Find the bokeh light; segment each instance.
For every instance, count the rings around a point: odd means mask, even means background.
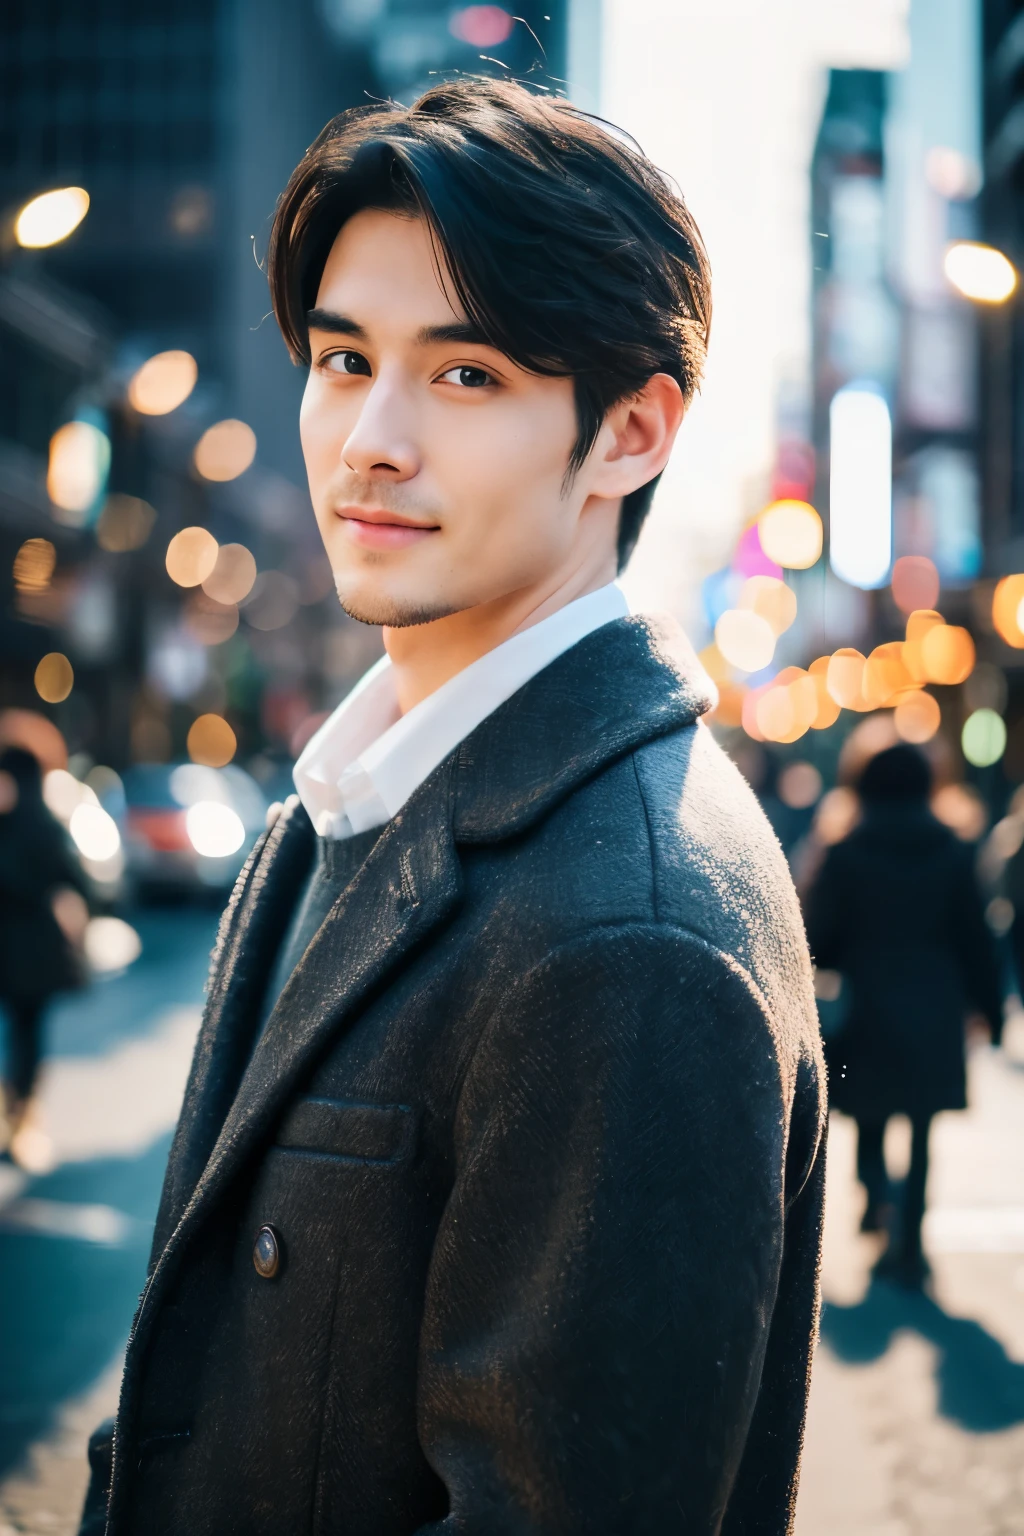
[[[128,388],[129,403],[138,413],[146,415],[165,415],[178,408],[191,394],[198,376],[198,367],[192,355],[183,350],[170,350],[155,355],[142,364],[131,379]]]
[[[50,441],[46,484],[48,496],[58,512],[64,514],[59,520],[72,526],[80,526],[102,492],[110,465],[111,449],[109,438],[102,430],[91,422],[76,420],[64,424],[53,435]]]
[[[257,446],[255,434],[246,423],[235,419],[227,419],[213,425],[203,433],[194,450],[194,462],[197,470],[205,479],[216,482],[227,482],[240,476],[253,462]]]
[[[970,785],[955,782],[943,785],[932,797],[931,808],[934,815],[947,826],[964,842],[973,843],[983,835],[988,823],[988,815],[985,803],[979,793]]]
[[[43,538],[30,538],[20,546],[14,559],[12,574],[16,591],[23,594],[34,594],[46,591],[50,584],[56,564],[56,550],[51,542]]]
[[[896,730],[901,740],[914,744],[922,744],[930,740],[936,733],[941,723],[941,713],[938,703],[932,695],[922,691],[906,694],[896,706],[893,717]]]
[[[26,249],[42,249],[58,243],[68,237],[80,224],[89,210],[90,198],[86,190],[75,185],[40,194],[25,205],[14,220],[14,236],[18,245]]]
[[[65,769],[53,769],[45,774],[43,780],[43,800],[50,812],[66,826],[69,822],[74,811],[80,804],[86,803],[95,805],[99,803],[96,793],[91,787],[81,782]]]
[[[778,796],[786,806],[792,809],[807,809],[816,804],[822,794],[823,782],[821,773],[813,764],[804,760],[788,763],[778,776],[777,787]]]
[[[962,682],[969,676],[975,662],[975,650],[974,643],[968,631],[961,627],[942,624],[930,627],[921,640],[921,657],[927,680],[937,684],[954,685]]]
[[[87,923],[83,937],[83,947],[86,958],[92,971],[99,974],[110,973],[124,969],[138,958],[142,950],[141,940],[136,930],[124,920],[113,916],[99,916],[93,918]]]
[[[116,823],[112,817],[98,805],[82,801],[72,812],[69,822],[69,830],[72,838],[83,857],[99,864],[115,857],[121,848],[120,834]]]
[[[60,703],[70,695],[74,684],[74,673],[71,663],[63,653],[51,652],[44,656],[37,665],[34,675],[34,685],[39,696],[47,703]]]
[[[817,842],[826,847],[832,846],[844,840],[860,819],[860,802],[855,792],[847,786],[840,785],[828,791],[818,803],[814,817],[813,828]]]
[[[943,263],[946,276],[964,297],[979,302],[999,304],[1011,296],[1017,285],[1017,274],[1012,264],[1003,253],[992,247],[980,243],[963,241],[955,243],[948,248]]]
[[[916,610],[908,616],[906,628],[906,640],[902,654],[908,670],[916,682],[923,683],[929,679],[923,657],[922,645],[927,634],[934,627],[945,624],[941,614],[933,610]]]
[[[211,575],[216,565],[219,549],[217,541],[208,530],[200,526],[190,526],[179,531],[169,542],[165,561],[168,574],[175,583],[186,588],[200,585]]]
[[[864,665],[861,688],[865,704],[871,709],[884,708],[898,701],[898,695],[915,687],[915,679],[908,669],[904,655],[905,647],[902,642],[889,642],[875,648],[868,657]]]
[[[141,548],[147,541],[156,520],[156,513],[153,507],[140,498],[122,494],[113,494],[108,497],[98,517],[96,527],[96,539],[101,548],[111,553],[125,553]]]
[[[1000,636],[1009,646],[1020,649],[1024,647],[1024,627],[1020,622],[1021,605],[1024,601],[1024,574],[1014,574],[1002,578],[995,587],[992,604],[992,624]]]
[[[738,608],[752,610],[767,621],[776,638],[789,629],[797,617],[797,600],[795,592],[784,581],[770,576],[756,575],[747,579],[739,595]]]
[[[989,708],[981,708],[974,711],[965,721],[961,737],[961,744],[964,757],[974,766],[981,768],[991,766],[1001,758],[1006,747],[1007,733],[1004,721],[997,712]]]
[[[903,556],[896,560],[893,567],[891,582],[893,600],[901,611],[909,615],[914,611],[934,609],[940,594],[940,577],[934,562],[925,556]]]
[[[821,555],[823,539],[822,521],[816,510],[809,503],[793,500],[782,500],[772,504],[761,513],[757,522],[761,546],[765,554],[781,567],[791,569],[805,569],[815,564]]]
[[[730,609],[721,615],[715,627],[715,643],[724,659],[741,672],[755,672],[770,664],[774,653],[775,635],[767,619],[749,609]]]
[[[510,13],[501,7],[491,4],[480,4],[460,8],[453,12],[448,23],[449,32],[457,39],[477,48],[489,48],[498,46],[507,40],[513,29],[514,19]]]
[[[862,689],[865,657],[855,648],[840,648],[830,658],[826,675],[826,685],[829,693],[836,704],[848,709],[859,710],[864,708]]]
[[[827,677],[831,658],[827,656],[818,658],[810,665],[808,672],[814,683],[817,697],[817,709],[811,728],[818,730],[826,729],[835,723],[840,714],[840,706],[832,697],[828,691]]]
[[[187,748],[190,759],[195,763],[213,767],[223,767],[232,760],[237,749],[237,739],[230,725],[222,716],[212,713],[200,715],[193,723],[187,736]]]
[[[220,802],[206,800],[190,805],[186,813],[186,830],[193,847],[202,857],[221,858],[235,853],[243,845],[245,838],[245,828],[241,819],[233,808]]]
[[[221,604],[237,604],[248,596],[256,579],[257,569],[255,558],[243,544],[233,543],[219,546],[213,571],[201,582],[204,592]]]
[[[835,575],[852,586],[868,589],[880,586],[888,575],[892,548],[892,424],[886,401],[876,390],[849,385],[836,392],[830,405],[830,563]]]

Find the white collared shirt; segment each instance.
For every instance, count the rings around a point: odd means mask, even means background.
[[[612,583],[573,602],[506,641],[462,670],[402,716],[399,710],[391,661],[386,655],[371,668],[306,745],[294,768],[294,784],[315,828],[322,837],[342,838],[379,826],[391,819],[419,786],[474,728],[529,680],[592,631],[630,612],[622,588]]]

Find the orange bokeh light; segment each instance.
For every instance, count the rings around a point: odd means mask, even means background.
[[[1024,649],[1024,632],[1017,618],[1024,595],[1024,574],[1016,574],[1002,578],[997,584],[993,595],[992,608],[992,618],[994,627],[1002,639],[1013,648]]]

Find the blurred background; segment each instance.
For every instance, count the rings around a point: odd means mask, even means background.
[[[707,376],[624,582],[635,609],[667,608],[681,617],[721,692],[711,726],[761,797],[804,892],[862,816],[857,780],[870,758],[900,742],[921,748],[932,766],[932,813],[972,851],[1007,1019],[1002,1048],[971,1032],[968,1111],[935,1119],[924,1242],[932,1277],[924,1290],[884,1284],[873,1273],[884,1237],[862,1232],[853,1121],[832,1115],[823,1336],[815,1371],[798,1536],[932,1536],[1024,1532],[1024,1026],[1016,970],[1017,854],[1024,839],[1024,315],[1024,11],[1015,0],[523,0],[516,9],[425,0],[48,0],[0,6],[0,748],[26,749],[42,767],[41,797],[77,852],[82,889],[62,888],[58,923],[80,967],[46,1009],[46,1063],[11,1121],[0,1184],[0,1531],[74,1531],[84,1483],[84,1434],[116,1401],[118,1361],[142,1280],[156,1199],[196,1028],[218,909],[306,739],[380,652],[380,635],[341,614],[307,498],[296,425],[304,374],[291,366],[271,316],[262,264],[275,198],[307,145],[335,112],[373,98],[409,100],[438,77],[460,72],[511,75],[618,122],[681,187],[704,234],[714,274],[715,318]],[[0,771],[0,828],[32,794],[16,753]],[[884,1134],[895,1189],[909,1158],[910,1124],[896,1116]],[[818,977],[826,1035],[842,1005],[842,975]]]

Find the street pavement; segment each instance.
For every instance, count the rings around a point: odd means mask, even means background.
[[[879,1240],[856,1232],[863,1200],[853,1176],[854,1141],[851,1123],[836,1116],[830,1134],[822,1338],[815,1364],[796,1536],[1024,1536],[1024,1014],[1011,1025],[1006,1053],[976,1050],[970,1066],[972,1111],[940,1117],[935,1130],[927,1241],[935,1276],[931,1296],[913,1296],[869,1279]],[[136,915],[144,952],[131,969],[54,1009],[43,1108],[58,1160],[53,1173],[33,1179],[0,1164],[0,1535],[69,1536],[75,1531],[86,1481],[85,1443],[91,1427],[115,1408],[121,1355],[144,1273],[160,1182],[198,1022],[215,917],[210,912],[174,909]],[[894,1122],[890,1136],[893,1158],[907,1160],[907,1129]]]

